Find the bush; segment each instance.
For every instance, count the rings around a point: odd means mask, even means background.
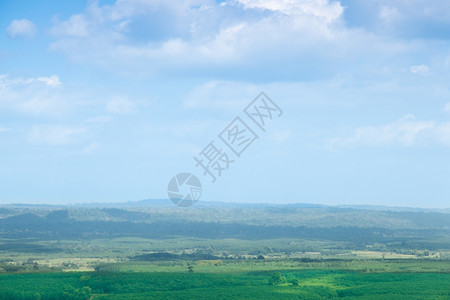
[[[274,273],[269,280],[269,285],[278,285],[284,283],[286,283],[286,277],[284,276],[279,272],[275,273]]]
[[[86,286],[80,289],[76,289],[72,286],[68,285],[65,289],[62,300],[63,299],[68,300],[89,300],[91,297],[92,290],[90,287]]]
[[[299,279],[295,279],[291,280],[292,287],[293,286],[299,286],[300,282]]]

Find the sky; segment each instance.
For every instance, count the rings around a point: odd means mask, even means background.
[[[202,183],[201,201],[285,203],[358,204],[437,208],[450,208],[450,2],[446,0],[237,0],[190,0],[44,1],[4,0],[0,2],[0,203],[50,203],[117,202],[167,198],[168,183],[177,173],[193,173]],[[220,136],[237,116],[257,137],[238,157]],[[266,119],[264,131],[243,111],[263,91],[282,112]],[[203,157],[210,142],[231,161],[215,180],[193,159]]]

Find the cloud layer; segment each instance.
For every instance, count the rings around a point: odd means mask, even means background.
[[[309,68],[305,63],[312,61],[319,63],[322,60],[330,60],[347,47],[345,41],[356,36],[341,27],[343,8],[338,2],[330,2],[326,0],[294,1],[226,1],[219,4],[214,1],[203,0],[193,1],[153,1],[121,0],[110,6],[98,7],[94,2],[85,13],[72,16],[68,19],[54,25],[50,32],[58,39],[50,45],[52,50],[65,53],[75,60],[88,62],[123,72],[137,72],[141,74],[180,74],[187,72],[191,75],[218,75],[225,76],[233,70],[234,76],[236,70],[244,71],[247,76],[269,69],[277,75],[287,73],[291,76],[299,72],[294,67]],[[330,45],[338,47],[331,52]],[[318,48],[324,49],[317,53]]]

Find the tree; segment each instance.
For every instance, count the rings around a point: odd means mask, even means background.
[[[189,273],[193,273],[194,271],[193,270],[193,266],[188,266],[188,271]]]
[[[299,286],[300,282],[299,279],[295,279],[291,280],[292,287],[293,286]]]
[[[269,280],[269,285],[278,285],[286,282],[286,280],[285,276],[281,275],[280,271],[272,275]]]
[[[86,286],[80,289],[77,289],[70,285],[69,285],[64,288],[63,296],[62,294],[62,299],[69,300],[88,300],[91,298],[92,294],[92,290],[90,287]]]

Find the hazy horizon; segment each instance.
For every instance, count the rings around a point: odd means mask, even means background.
[[[363,208],[383,208],[390,209],[388,208],[397,209],[395,208],[404,209],[433,210],[438,210],[445,211],[450,210],[450,207],[441,206],[443,207],[411,206],[381,205],[377,205],[364,203],[358,204],[347,204],[349,203],[333,204],[314,203],[306,202],[283,202],[277,201],[277,202],[235,201],[210,201],[202,200],[203,203],[195,204],[192,208],[196,205],[200,207],[206,207],[202,204],[213,204],[234,205],[262,205],[260,206],[271,205],[301,205],[323,207],[335,207],[344,208],[348,207]],[[173,206],[170,199],[166,199],[147,199],[123,201],[108,201],[98,202],[94,201],[86,202],[59,202],[61,201],[53,202],[10,202],[0,203],[0,207],[3,206],[28,205],[33,206],[69,206],[67,207],[76,206],[80,206],[81,207],[96,204],[100,205],[105,204],[113,206],[116,205],[120,205],[127,208],[126,204],[132,205],[136,205],[136,207],[140,207],[139,203],[143,202],[150,207],[153,207],[147,202],[158,201],[158,205],[165,204],[162,202],[166,202],[167,206]]]

